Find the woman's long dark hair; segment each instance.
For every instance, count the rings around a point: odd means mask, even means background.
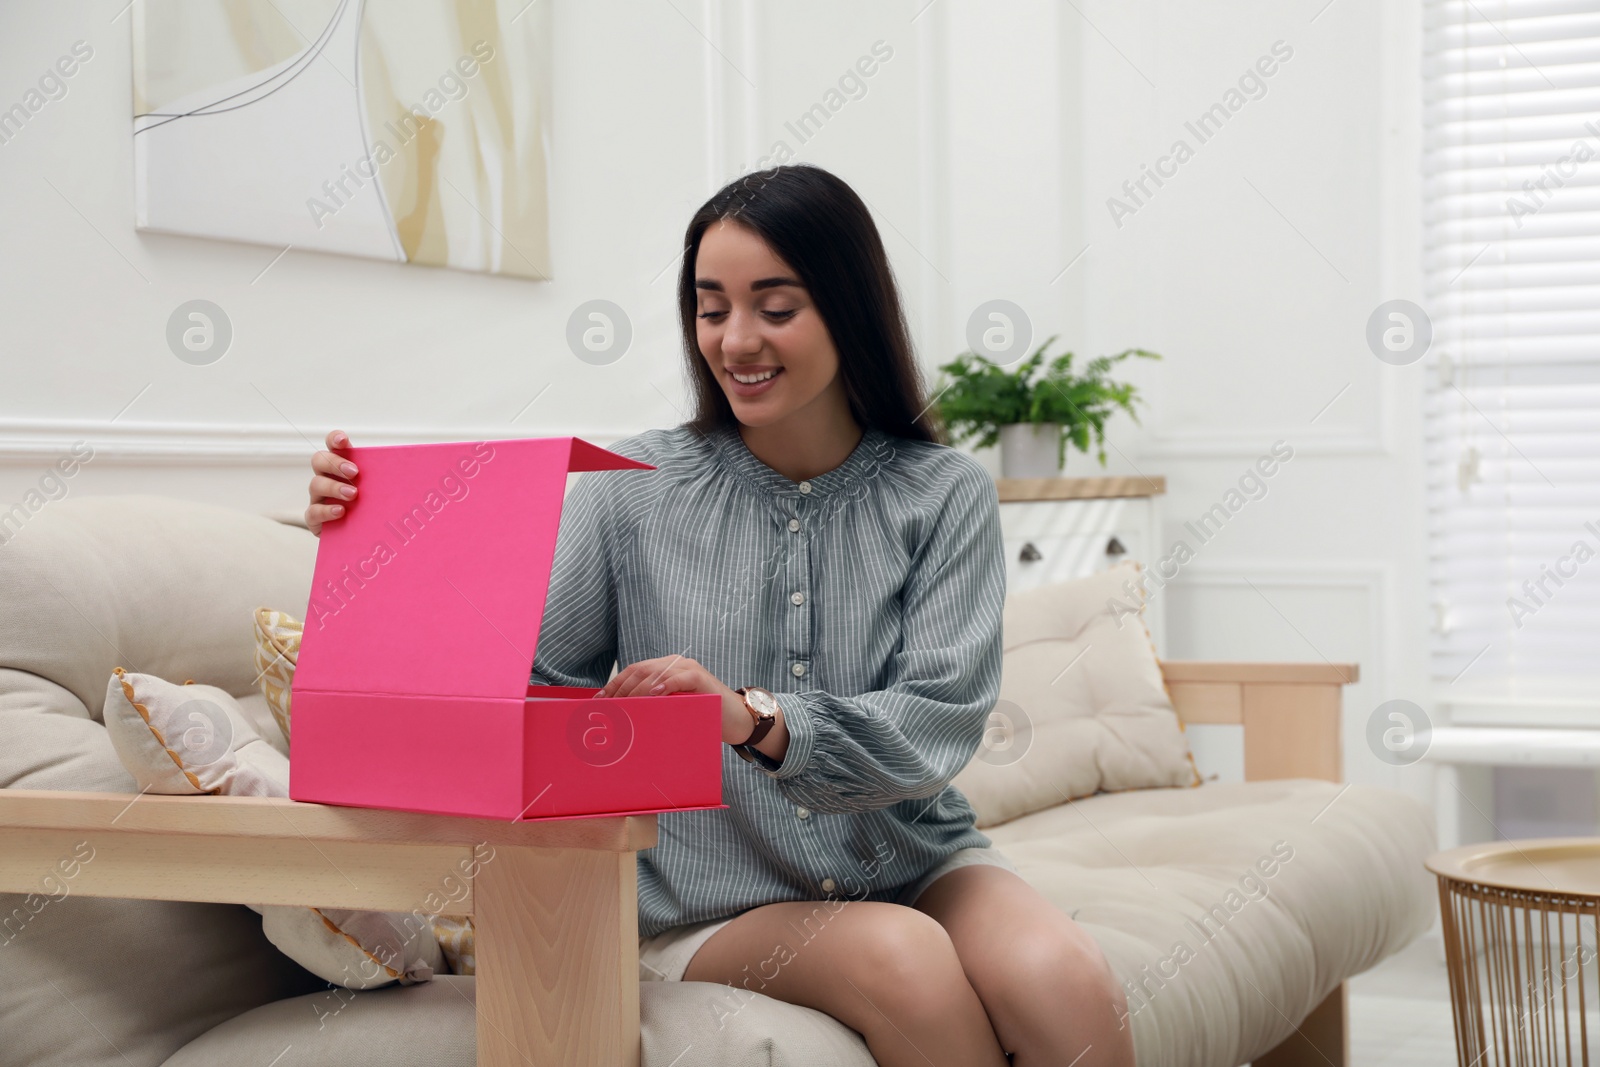
[[[679,288],[681,326],[695,399],[695,416],[684,425],[703,434],[720,425],[738,425],[730,404],[700,351],[697,338],[696,260],[703,235],[713,223],[726,219],[753,230],[792,269],[809,292],[838,352],[840,375],[852,416],[863,429],[875,428],[897,437],[944,443],[943,425],[929,409],[895,281],[879,234],[863,201],[842,179],[817,166],[802,164],[781,166],[743,176],[718,191],[695,213],[687,228]]]

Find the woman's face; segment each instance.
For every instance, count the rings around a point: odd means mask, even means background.
[[[825,324],[797,275],[756,233],[742,225],[722,219],[704,232],[696,260],[697,338],[702,355],[727,396],[736,417],[747,426],[766,426],[817,405],[845,403],[842,382],[838,379],[838,355]]]

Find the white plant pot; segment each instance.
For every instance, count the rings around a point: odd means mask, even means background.
[[[1001,476],[1007,478],[1052,478],[1060,476],[1063,468],[1056,462],[1060,428],[1059,424],[1049,423],[1038,424],[1023,423],[1003,425],[998,432],[1001,452]]]

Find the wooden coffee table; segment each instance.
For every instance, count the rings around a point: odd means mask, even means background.
[[[482,1067],[521,1067],[529,1063],[584,1067],[638,1067],[640,1054],[636,853],[657,842],[656,815],[511,822],[308,804],[268,798],[135,795],[0,789],[0,892],[28,892],[59,857],[86,839],[95,851],[71,884],[73,893],[94,896],[226,903],[295,905],[410,912],[439,890],[444,875],[464,870],[480,843],[493,847],[493,858],[479,863],[465,899],[450,902],[449,913],[475,917],[477,1062]]]
[[[1600,950],[1600,838],[1549,838],[1468,845],[1435,854],[1424,865],[1437,876],[1459,1062],[1462,1067],[1509,1067],[1513,1065],[1570,1065],[1600,1063],[1600,989],[1595,962]]]

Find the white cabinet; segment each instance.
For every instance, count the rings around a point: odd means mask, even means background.
[[[1000,510],[1009,590],[1021,590],[1084,576],[1106,569],[1120,559],[1134,559],[1146,565],[1159,558],[1160,500],[1165,490],[1165,478],[1106,478],[998,479]],[[1146,606],[1146,621],[1159,654],[1165,652],[1163,598],[1156,595]]]

